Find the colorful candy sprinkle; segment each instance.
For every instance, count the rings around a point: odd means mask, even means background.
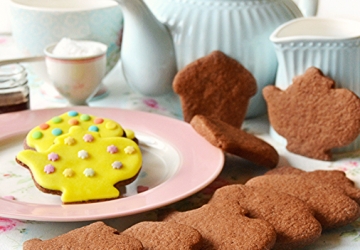
[[[57,124],[62,122],[64,120],[60,117],[54,117],[50,120],[54,123]]]
[[[82,114],[80,117],[80,120],[84,121],[88,121],[92,118],[90,116],[86,114]]]
[[[112,164],[113,169],[119,169],[124,165],[119,161],[114,161]]]
[[[72,177],[74,175],[74,171],[72,169],[68,168],[63,171],[63,175],[66,177]]]
[[[93,177],[95,175],[95,171],[91,168],[86,168],[83,172],[83,174],[87,177]]]
[[[68,122],[68,124],[74,126],[79,124],[79,121],[76,119],[70,119]]]
[[[62,134],[64,132],[59,128],[55,128],[52,130],[52,134],[55,136],[58,136]]]
[[[95,124],[100,124],[104,122],[104,119],[102,118],[96,118],[94,121]]]
[[[90,142],[94,141],[94,137],[90,134],[86,134],[83,136],[83,140],[86,142]]]
[[[135,148],[132,146],[127,146],[126,148],[125,146],[124,152],[127,154],[133,154],[135,152]]]
[[[55,167],[53,165],[49,164],[44,167],[44,172],[48,174],[50,174],[54,172],[55,171]]]
[[[114,145],[111,145],[107,147],[107,152],[113,154],[117,153],[118,152],[118,148]]]
[[[73,137],[68,137],[64,139],[64,143],[67,145],[71,145],[70,146],[75,144],[76,141],[75,140]]]
[[[97,132],[99,131],[99,128],[97,126],[93,125],[91,126],[90,126],[88,130],[90,131]]]
[[[49,128],[50,126],[48,124],[44,123],[40,125],[39,124],[39,128],[42,130],[45,130]]]
[[[89,157],[89,155],[87,151],[85,150],[80,150],[78,153],[78,157],[82,159],[85,159]]]
[[[68,114],[70,117],[74,117],[78,115],[78,112],[76,111],[69,111]]]
[[[59,159],[59,155],[57,153],[53,153],[53,152],[49,154],[48,155],[48,160],[53,161],[57,161]]]
[[[35,139],[39,139],[43,137],[43,133],[39,131],[34,131],[32,134],[32,138]]]

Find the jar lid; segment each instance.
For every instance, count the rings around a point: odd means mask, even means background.
[[[6,65],[0,66],[0,88],[3,89],[7,88],[11,88],[22,85],[27,83],[27,74],[25,69],[22,65],[18,64],[10,64]]]

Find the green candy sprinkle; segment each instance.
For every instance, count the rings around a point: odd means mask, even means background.
[[[89,116],[90,115],[84,114],[80,116],[80,119],[83,121],[88,121],[92,118]]]
[[[43,133],[39,131],[36,131],[32,133],[32,138],[34,139],[38,139],[42,138],[43,134]]]
[[[56,124],[61,123],[63,121],[61,117],[54,117],[54,119],[53,117],[51,121]]]

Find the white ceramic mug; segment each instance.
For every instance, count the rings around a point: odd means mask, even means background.
[[[45,60],[48,74],[54,85],[61,95],[67,99],[71,105],[86,105],[88,100],[95,94],[106,72],[106,56],[107,46],[101,43],[92,41],[81,41],[83,42],[100,48],[100,52],[89,56],[74,57],[62,56],[58,56],[53,53],[56,44],[53,44],[45,48]]]
[[[353,20],[329,18],[307,17],[309,18],[299,18],[288,22],[282,25],[275,30],[269,38],[274,44],[278,62],[278,68],[276,78],[276,86],[281,89],[285,89],[292,83],[293,77],[303,74],[309,67],[314,66],[318,68],[327,76],[334,80],[338,88],[348,88],[360,97],[360,22]],[[332,150],[339,153],[360,150],[360,135],[353,143],[347,146]],[[277,140],[286,143],[272,128],[270,134]]]

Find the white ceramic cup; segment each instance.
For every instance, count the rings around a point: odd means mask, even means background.
[[[83,41],[81,42],[89,44],[92,46],[96,46],[101,49],[99,53],[88,56],[75,57],[63,56],[59,56],[53,53],[56,44],[50,45],[44,49],[46,66],[48,74],[54,85],[61,95],[69,101],[70,105],[87,105],[87,101],[94,95],[99,87],[106,72],[106,56],[107,46],[102,43],[91,41]]]

